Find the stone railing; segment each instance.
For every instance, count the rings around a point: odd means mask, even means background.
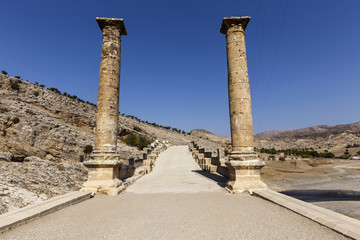
[[[143,157],[141,158],[135,157],[137,158],[131,158],[127,160],[122,160],[123,164],[119,167],[119,179],[123,180],[134,176],[140,176],[148,173],[151,172],[155,164],[155,162],[159,154],[163,151],[167,149],[170,145],[168,141],[160,141],[156,140],[156,141],[152,143],[148,146],[145,148],[143,148]]]
[[[222,152],[218,149],[214,150],[208,149],[202,146],[198,143],[194,141],[192,141],[189,145],[189,150],[196,163],[198,164],[203,171],[212,172],[217,172],[222,175],[228,177],[229,177],[229,171],[226,165],[225,164],[226,161],[228,161],[228,157],[226,157],[222,156]]]

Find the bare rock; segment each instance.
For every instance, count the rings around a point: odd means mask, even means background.
[[[0,152],[0,160],[9,162],[13,161],[14,157],[15,156],[11,153],[7,152]]]

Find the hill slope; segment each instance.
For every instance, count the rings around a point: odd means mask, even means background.
[[[96,105],[89,103],[85,103],[80,100],[75,100],[70,96],[66,96],[54,90],[47,89],[28,82],[0,74],[0,151],[4,151],[13,153],[17,159],[21,160],[28,156],[35,156],[60,162],[65,161],[77,162],[83,158],[83,149],[85,145],[92,145],[94,141],[94,132],[96,121]],[[154,126],[134,119],[119,115],[119,132],[122,135],[133,133],[151,139],[168,140],[173,144],[185,144],[190,140],[190,136]],[[139,154],[136,149],[125,146],[119,138],[118,144],[125,158]],[[135,131],[134,127],[141,130]]]

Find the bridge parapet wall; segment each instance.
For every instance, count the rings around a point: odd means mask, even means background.
[[[229,171],[226,165],[224,163],[228,161],[228,157],[224,157],[221,150],[219,148],[217,149],[209,149],[202,146],[199,142],[193,141],[188,144],[189,150],[189,151],[192,155],[193,158],[203,171],[210,172],[216,172],[224,176],[229,177]]]
[[[169,141],[160,141],[156,140],[156,141],[143,149],[143,158],[135,157],[137,158],[131,158],[127,160],[122,160],[123,164],[119,168],[119,179],[124,180],[131,177],[138,175],[143,175],[148,173],[152,171],[155,165],[156,160],[159,154],[170,146]]]

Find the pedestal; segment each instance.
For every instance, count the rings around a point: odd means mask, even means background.
[[[233,193],[237,193],[247,191],[253,189],[262,189],[267,188],[267,185],[261,181],[260,174],[260,170],[265,166],[265,162],[258,160],[257,154],[237,154],[235,153],[230,156],[230,161],[225,163],[229,170],[230,176],[230,180],[226,184],[226,188],[229,192]]]
[[[98,192],[110,195],[117,195],[123,188],[122,181],[118,179],[119,173],[119,168],[122,163],[119,156],[114,152],[108,152],[104,153],[94,152],[91,156],[91,160],[84,162],[84,164],[89,170],[88,176],[88,180],[84,183],[81,190],[84,191],[89,191],[93,193],[97,193]]]

